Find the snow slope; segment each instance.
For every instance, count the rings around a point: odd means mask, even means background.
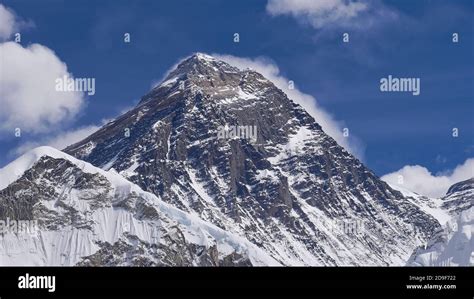
[[[444,200],[439,198],[430,198],[426,196],[418,194],[400,186],[392,184],[388,185],[395,190],[400,191],[405,197],[409,201],[420,208],[421,210],[437,219],[440,224],[443,225],[447,223],[452,217],[447,209],[443,208]]]
[[[243,238],[236,236],[198,218],[188,214],[162,201],[154,195],[143,190],[113,171],[105,171],[50,147],[39,147],[27,153],[0,170],[0,217],[18,220],[20,216],[31,215],[31,220],[38,220],[39,229],[33,232],[25,233],[8,232],[0,236],[0,265],[74,265],[79,264],[94,265],[98,259],[101,265],[210,265],[247,263],[253,265],[279,265],[276,261],[263,251]],[[193,251],[190,257],[186,260],[188,252]]]
[[[464,211],[446,224],[433,238],[426,246],[417,250],[407,263],[407,265],[414,266],[474,266],[474,240],[472,236],[474,229],[474,206]]]
[[[474,243],[472,236],[474,229],[474,179],[473,178],[459,182],[450,187],[446,195],[440,199],[428,199],[416,196],[409,196],[428,212],[438,216],[443,215],[438,219],[443,225],[442,229],[438,230],[425,246],[420,247],[416,249],[408,261],[406,265],[423,266],[474,266]],[[434,206],[427,203],[434,203],[435,207]]]

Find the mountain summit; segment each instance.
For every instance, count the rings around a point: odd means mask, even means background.
[[[242,70],[210,56],[199,53],[186,59],[167,75],[164,81],[143,97],[138,106],[108,124],[82,141],[68,147],[65,152],[105,170],[117,172],[130,181],[168,203],[234,234],[242,236],[263,250],[280,263],[287,265],[403,265],[417,245],[423,244],[439,225],[437,221],[392,189],[325,133],[315,119],[260,73],[249,69]]]

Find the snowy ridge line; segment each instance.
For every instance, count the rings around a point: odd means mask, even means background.
[[[244,238],[230,233],[221,229],[214,225],[206,222],[198,217],[187,213],[176,208],[169,204],[164,202],[155,195],[145,191],[138,186],[127,180],[116,172],[106,171],[96,167],[84,161],[75,158],[65,153],[51,147],[45,146],[41,146],[26,153],[0,170],[0,190],[2,190],[18,179],[29,169],[35,165],[42,157],[47,156],[56,159],[63,159],[72,163],[86,173],[102,175],[119,190],[129,193],[134,192],[153,203],[158,210],[174,220],[187,227],[192,227],[203,230],[207,232],[218,241],[225,241],[233,246],[236,251],[246,253],[253,265],[262,266],[277,266],[282,265],[264,251]]]

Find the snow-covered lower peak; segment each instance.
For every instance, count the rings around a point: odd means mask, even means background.
[[[0,218],[7,223],[14,221],[29,221],[34,224],[34,229],[23,231],[5,229],[0,236],[0,265],[46,265],[50,266],[91,265],[127,265],[142,266],[163,265],[200,266],[237,265],[276,265],[280,264],[262,250],[245,239],[225,231],[197,217],[184,212],[162,201],[153,194],[146,192],[113,171],[105,171],[50,147],[39,147],[27,153],[0,170]]]
[[[426,245],[416,250],[406,265],[413,266],[474,266],[474,240],[472,237],[474,230],[474,206],[464,211],[449,221]]]
[[[422,210],[436,218],[442,224],[442,228],[435,232],[428,242],[414,251],[407,263],[410,266],[470,266],[474,265],[474,242],[472,238],[472,233],[474,230],[474,180],[473,178],[457,183],[450,187],[446,195],[441,198],[429,198],[410,191],[400,186],[393,186],[391,187],[401,192],[405,197],[416,205]]]
[[[84,171],[91,172],[102,171],[88,163],[77,159],[69,155],[54,148],[47,146],[42,146],[31,150],[21,156],[1,169],[0,170],[0,190],[5,188],[12,183],[18,179],[29,169],[36,163],[40,160],[41,157],[46,156],[57,159],[65,159],[70,161],[76,165],[81,167]]]

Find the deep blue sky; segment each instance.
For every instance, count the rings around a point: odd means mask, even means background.
[[[197,51],[226,54],[244,57],[266,56],[276,63],[284,76],[293,80],[301,91],[313,95],[322,107],[347,126],[365,145],[365,163],[379,175],[394,171],[408,164],[419,164],[434,172],[450,169],[474,156],[474,31],[473,27],[474,1],[384,1],[385,5],[400,15],[399,21],[382,23],[366,30],[334,28],[316,29],[289,16],[271,16],[265,11],[266,1],[147,1],[87,0],[73,1],[1,0],[23,18],[32,20],[36,26],[22,32],[22,44],[39,43],[55,51],[75,77],[96,77],[96,94],[88,99],[88,105],[70,128],[99,123],[102,119],[116,116],[122,110],[132,105],[149,90],[151,83],[159,79],[178,59]],[[401,93],[380,93],[379,79],[388,75],[421,78],[421,95],[416,97]],[[21,141],[5,137],[0,144],[0,166],[15,158],[7,154]],[[350,44],[341,43],[341,32],[351,32]],[[132,33],[132,43],[123,44],[123,32]],[[451,43],[452,31],[460,34],[460,44]],[[451,131],[454,126],[460,129],[460,137],[452,138]],[[233,42],[233,32],[239,32],[241,40],[238,44]],[[26,134],[24,138],[38,138]]]

